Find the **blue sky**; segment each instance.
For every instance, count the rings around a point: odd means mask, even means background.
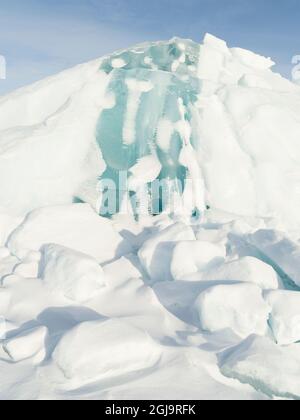
[[[278,63],[277,70],[290,77],[292,56],[300,53],[300,0],[294,0],[74,0],[0,0],[0,54],[7,58],[7,80],[0,80],[0,94],[42,78],[79,63],[98,57],[115,50],[143,41],[165,39],[175,36],[188,37],[200,42],[207,31],[226,40],[230,46],[240,46],[271,57]]]

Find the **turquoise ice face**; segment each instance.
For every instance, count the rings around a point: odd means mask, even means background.
[[[112,75],[107,93],[113,93],[115,100],[115,106],[110,109],[105,109],[102,113],[97,126],[97,140],[108,168],[101,178],[111,178],[118,186],[119,171],[128,171],[142,158],[148,155],[155,154],[160,161],[162,169],[158,178],[173,179],[179,179],[184,183],[187,170],[179,161],[181,151],[186,141],[175,125],[183,119],[190,124],[192,117],[192,109],[197,100],[200,93],[200,82],[196,75],[199,52],[199,45],[190,41],[175,39],[170,42],[164,42],[139,46],[134,49],[117,53],[107,58],[102,62],[101,70]],[[163,141],[160,128],[162,121],[171,127],[168,138]],[[195,146],[197,140],[197,136],[192,130],[188,140]],[[181,99],[185,110],[183,115],[178,104]]]
[[[173,40],[165,42],[161,42],[142,44],[130,50],[118,52],[104,59],[100,69],[108,73],[117,68],[121,68],[124,70],[136,69],[157,70],[174,73],[185,76],[189,75],[193,76],[197,70],[198,60],[199,62],[200,45],[190,40],[183,40],[175,37]]]

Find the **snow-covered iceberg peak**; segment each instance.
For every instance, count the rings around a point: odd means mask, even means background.
[[[34,208],[50,204],[64,204],[78,198],[91,204],[103,214],[127,210],[129,205],[134,212],[150,212],[171,211],[182,207],[178,204],[182,198],[184,212],[199,214],[208,206],[242,215],[280,218],[289,224],[299,223],[298,213],[300,178],[299,164],[300,160],[300,88],[272,71],[273,61],[240,48],[229,48],[225,42],[207,34],[202,44],[176,38],[169,41],[142,44],[67,71],[0,99],[0,206],[22,213]],[[167,188],[167,194],[162,193],[161,185]],[[294,202],[294,207],[286,206],[286,202]]]

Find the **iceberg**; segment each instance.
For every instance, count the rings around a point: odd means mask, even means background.
[[[237,379],[243,383],[250,383],[255,389],[260,390],[271,397],[280,397],[284,399],[299,399],[299,345],[293,344],[289,346],[278,346],[268,338],[252,335],[237,346],[226,351],[220,355],[221,369],[223,375]]]
[[[139,214],[157,214],[163,212],[200,217],[208,207],[244,216],[272,217],[284,222],[288,226],[298,225],[300,150],[298,146],[300,123],[298,118],[300,107],[298,86],[272,71],[273,61],[240,48],[229,48],[225,42],[207,34],[202,44],[178,38],[167,41],[145,43],[74,68],[6,96],[0,100],[0,206],[22,215],[41,206],[67,204],[74,201],[90,203],[104,217],[120,212]],[[286,202],[294,202],[293,206],[286,206]]]

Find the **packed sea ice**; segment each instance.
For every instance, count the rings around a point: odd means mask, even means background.
[[[300,87],[272,71],[272,60],[239,48],[229,48],[225,42],[207,34],[202,44],[182,39],[142,44],[76,67],[0,98],[0,399],[236,399],[300,399],[300,194]]]

